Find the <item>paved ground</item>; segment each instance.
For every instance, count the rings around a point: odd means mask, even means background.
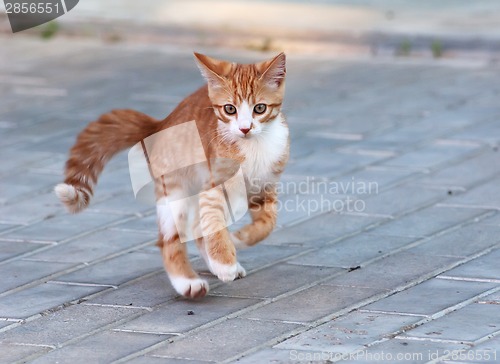
[[[125,153],[112,161],[102,178],[89,211],[69,217],[50,190],[61,180],[63,162],[77,132],[90,120],[113,107],[133,107],[157,117],[165,116],[182,97],[202,83],[188,49],[118,44],[104,46],[82,41],[55,40],[48,43],[21,37],[1,39],[0,73],[0,361],[46,363],[108,362],[153,363],[239,362],[244,363],[332,362],[475,362],[500,360],[500,153],[500,74],[497,66],[406,60],[342,60],[290,57],[286,110],[292,134],[292,159],[285,174],[278,230],[258,247],[241,252],[240,259],[249,273],[245,279],[222,285],[212,278],[192,250],[196,265],[212,283],[209,297],[195,303],[178,298],[167,282],[156,247],[154,208],[135,202],[130,187]],[[257,60],[266,54],[240,54],[240,60]],[[211,51],[211,55],[231,57],[231,52]]]

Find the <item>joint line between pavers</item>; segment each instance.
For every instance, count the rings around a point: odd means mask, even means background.
[[[438,279],[448,280],[459,281],[471,282],[490,283],[495,283],[500,284],[500,279],[479,278],[462,277],[458,276],[451,276],[441,275],[436,277]]]
[[[441,268],[424,276],[419,277],[418,279],[394,290],[376,295],[349,307],[321,318],[311,323],[312,327],[316,327],[355,310],[356,309],[362,307],[398,292],[416,285],[437,275],[439,271],[445,271],[453,268],[468,261],[477,258],[474,256],[469,259],[465,259],[462,261],[450,264],[444,270]],[[477,299],[494,293],[500,290],[500,286],[484,292],[460,303],[443,310],[433,315],[424,318],[414,324],[408,325],[397,331],[392,333],[393,337],[395,337],[418,326],[443,316],[448,313],[463,307],[473,302]],[[234,360],[250,353],[250,352],[244,352],[230,359]],[[486,254],[493,249],[489,248],[476,255],[480,256]],[[267,345],[261,345],[251,351],[252,352],[259,350]],[[303,329],[294,336],[311,329],[307,329]],[[381,340],[378,340],[371,344],[375,345]]]
[[[143,312],[139,312],[112,322],[86,333],[73,338],[64,342],[60,343],[53,348],[56,350],[77,342],[94,335],[100,332],[110,329],[114,326],[119,325],[127,321],[127,320],[131,320],[136,318],[143,314]],[[33,358],[41,357],[47,353],[40,353],[39,355],[35,355]]]
[[[15,238],[1,237],[0,235],[0,239],[3,241],[19,243],[29,243],[38,244],[42,246],[47,245],[53,246],[58,244],[56,241],[44,240],[29,239]],[[15,257],[19,257],[19,254],[18,256]]]
[[[444,203],[440,203],[435,206],[442,207],[448,207],[466,209],[476,209],[491,210],[500,211],[500,207],[495,206],[481,205],[470,205],[460,204]]]
[[[113,288],[115,289],[119,287],[115,285],[105,284],[83,283],[79,282],[68,282],[53,280],[49,281],[46,282],[49,283],[50,283],[62,285],[76,286],[93,287],[104,287]]]
[[[247,350],[241,353],[220,362],[222,364],[228,363],[232,363],[243,356],[256,352],[261,349],[264,348],[275,345],[299,334],[305,331],[303,326],[298,328],[291,331],[280,335],[272,339],[268,340],[268,341],[253,348]]]
[[[52,274],[38,279],[36,280],[0,293],[0,298],[8,295],[37,285],[61,276],[87,267],[92,266],[105,261],[127,254],[130,252],[138,250],[151,244],[155,240],[151,240],[136,246],[121,251],[93,261],[89,263],[77,263],[76,265],[61,271]]]
[[[45,251],[57,246],[63,245],[67,243],[85,236],[90,235],[97,232],[105,230],[110,227],[136,219],[137,218],[133,216],[129,216],[124,218],[102,226],[97,227],[96,229],[84,232],[80,234],[75,235],[70,238],[64,239],[55,244],[48,245],[36,250],[27,252],[5,260],[0,262],[0,265],[6,264],[12,261],[19,260]],[[1,233],[0,236],[1,239]]]
[[[484,336],[473,342],[474,346],[476,346],[489,340],[496,337],[500,336],[500,330],[498,330],[494,332]]]
[[[197,327],[184,333],[185,336],[204,330],[230,319],[238,317],[245,313],[250,312],[277,300],[281,298],[287,297],[293,294],[309,288],[342,273],[343,272],[337,272],[337,273],[300,287],[292,291],[287,292],[274,298],[262,300],[262,301],[250,306],[237,311],[230,314]],[[155,344],[117,360],[112,363],[121,363],[130,360],[157,349],[164,345],[178,340],[178,336]],[[167,302],[155,307],[155,308],[169,304]],[[299,256],[304,254],[307,252],[301,252],[295,256]],[[291,259],[294,257],[288,257],[284,259]],[[217,286],[221,284],[220,282]],[[307,327],[312,327],[308,325]]]
[[[403,330],[397,335],[399,335],[404,332],[411,331],[411,330],[428,322],[433,321],[442,317],[452,312],[456,311],[465,307],[473,303],[479,299],[500,291],[500,287],[495,287],[472,297],[456,304],[446,308],[431,315],[413,324],[409,325]],[[409,336],[405,336],[405,338],[414,338]]]
[[[186,336],[182,333],[170,332],[158,332],[143,330],[125,329],[116,328],[111,330],[112,331],[119,332],[134,333],[144,334],[163,335],[184,336]]]
[[[265,322],[279,323],[283,323],[294,324],[311,328],[314,328],[314,326],[306,322],[295,321],[285,320],[270,319],[262,318],[258,318],[246,317],[244,318],[250,321]]]
[[[402,340],[414,341],[431,342],[438,343],[459,344],[464,344],[472,346],[474,342],[470,341],[460,340],[445,339],[431,338],[418,337],[404,336],[398,335],[394,337],[394,338]]]
[[[40,347],[52,349],[56,349],[56,346],[52,345],[42,344],[21,343],[13,342],[14,343],[9,343],[9,345],[23,346],[34,347]]]
[[[429,316],[430,315],[401,312],[395,312],[378,310],[360,309],[357,311],[365,313],[370,313],[381,314],[399,316],[406,316],[415,317],[428,318]]]
[[[144,306],[127,305],[109,304],[91,303],[85,302],[81,302],[80,305],[89,306],[105,307],[114,308],[123,308],[138,309],[142,309],[151,312],[152,308]]]
[[[189,334],[193,331],[203,330],[204,329],[210,327],[230,318],[236,317],[242,313],[249,311],[257,308],[254,306],[262,306],[271,302],[272,301],[265,301],[254,305],[242,310],[236,312],[226,317],[211,322],[194,329],[188,332]],[[132,354],[130,354],[134,356],[128,356],[121,359],[117,362],[121,362],[123,360],[127,360],[141,355],[152,350],[156,349],[156,345],[154,345],[154,348],[149,347],[140,352]],[[157,344],[158,348],[166,342],[161,342]],[[288,257],[281,260],[284,261],[293,257]],[[296,255],[299,256],[307,252],[302,252]],[[120,321],[126,321],[131,318],[126,318]],[[383,296],[387,296],[388,294],[384,292]],[[78,337],[73,340],[78,341]],[[269,264],[275,264],[274,262]],[[141,314],[136,315],[140,316]],[[459,264],[463,264],[461,263],[459,262]],[[328,279],[329,277],[325,278]],[[370,302],[364,304],[370,303]],[[452,268],[447,268],[450,269]],[[303,288],[306,289],[308,288]]]

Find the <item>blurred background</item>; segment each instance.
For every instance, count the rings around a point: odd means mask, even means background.
[[[496,53],[500,48],[500,2],[488,0],[423,0],[419,1],[383,0],[287,0],[256,1],[242,0],[144,0],[139,2],[131,0],[81,0],[73,10],[53,22],[24,33],[49,38],[56,35],[96,38],[109,42],[138,41],[198,46],[222,46],[264,51],[277,49],[310,54],[345,56],[352,54],[444,57],[485,54]],[[11,32],[4,13],[0,28],[5,35]]]

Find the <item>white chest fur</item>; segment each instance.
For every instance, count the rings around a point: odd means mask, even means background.
[[[250,138],[241,140],[238,144],[239,148],[245,159],[242,165],[243,172],[245,176],[252,184],[257,183],[259,184],[276,182],[278,177],[272,171],[276,169],[276,165],[286,152],[288,141],[288,129],[283,120],[283,116],[280,114],[275,119],[263,124],[261,133]]]

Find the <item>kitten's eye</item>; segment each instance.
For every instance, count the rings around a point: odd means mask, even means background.
[[[236,108],[235,106],[230,104],[226,104],[225,106],[224,104],[224,110],[228,115],[232,115],[236,113]]]
[[[267,108],[267,106],[266,105],[261,103],[262,104],[257,104],[254,108],[254,112],[257,114],[261,114],[265,112]]]

